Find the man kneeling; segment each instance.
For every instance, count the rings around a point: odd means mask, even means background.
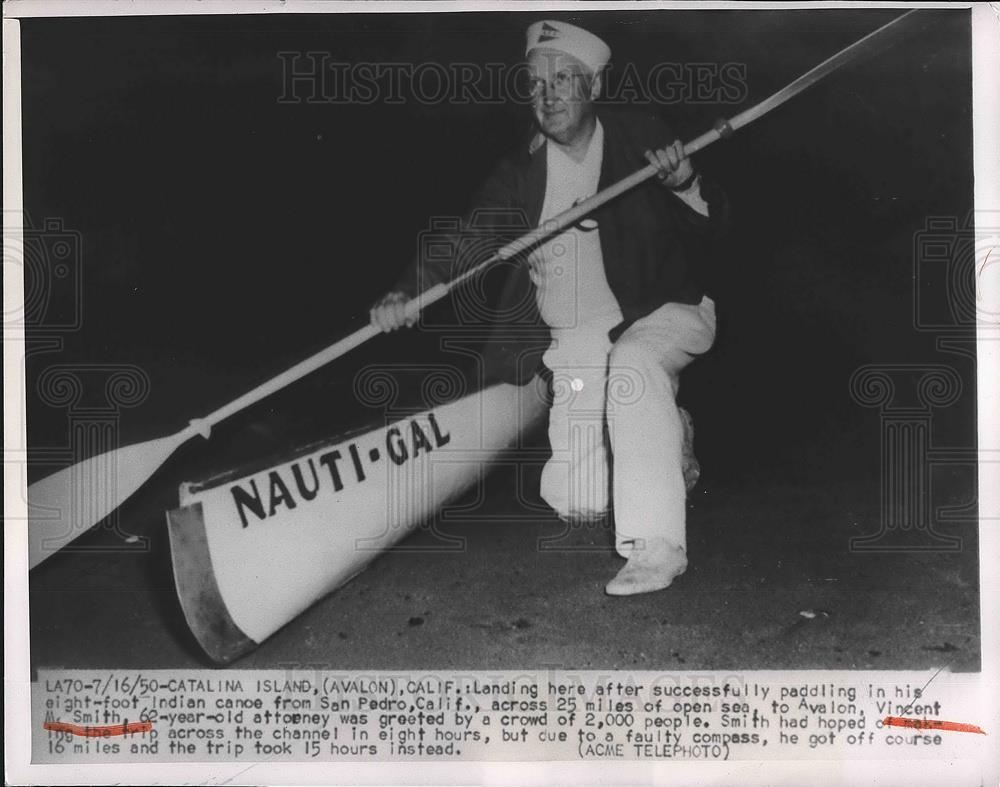
[[[525,265],[512,271],[506,293],[518,293],[518,278],[528,276],[537,310],[534,316],[547,329],[548,345],[543,354],[519,351],[516,341],[496,342],[502,380],[524,384],[543,362],[553,373],[554,394],[548,432],[553,454],[542,473],[541,494],[560,516],[570,519],[603,515],[613,498],[616,549],[628,561],[605,588],[610,595],[628,595],[664,589],[687,567],[685,508],[685,442],[690,446],[691,418],[676,405],[681,370],[713,345],[716,328],[715,304],[706,289],[717,241],[728,225],[728,203],[720,188],[698,173],[668,125],[654,116],[597,105],[611,51],[602,39],[574,25],[552,20],[534,23],[528,30],[526,53],[535,129],[529,141],[502,160],[473,201],[474,208],[499,208],[521,211],[533,228],[652,162],[660,176],[613,200],[576,225],[536,246]],[[420,291],[453,277],[455,269],[420,259],[409,268],[395,288],[372,307],[372,322],[387,331],[405,324],[404,306]]]

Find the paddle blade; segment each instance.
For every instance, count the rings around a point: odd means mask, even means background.
[[[64,469],[28,486],[28,512],[29,568],[35,567],[64,546],[104,519],[137,490],[191,434],[185,430],[174,435],[124,447],[98,455]]]

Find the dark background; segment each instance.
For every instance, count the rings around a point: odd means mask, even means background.
[[[532,14],[472,14],[201,17],[37,20],[23,22],[24,198],[33,223],[56,216],[81,236],[82,330],[64,335],[63,351],[33,356],[28,363],[29,445],[64,444],[65,412],[38,401],[32,381],[51,362],[132,363],[151,375],[150,399],[122,415],[123,442],[157,435],[211,409],[352,328],[416,250],[418,234],[434,215],[455,215],[500,154],[514,146],[527,127],[526,109],[519,105],[278,103],[285,88],[279,51],[321,51],[337,62],[517,62]],[[971,446],[974,436],[973,362],[935,351],[934,337],[913,330],[913,240],[930,216],[966,217],[972,207],[971,94],[968,12],[934,12],[930,23],[879,55],[849,66],[697,159],[729,188],[736,218],[716,351],[689,372],[682,396],[697,418],[703,461],[719,476],[733,479],[779,466],[783,473],[871,473],[877,469],[877,419],[849,397],[848,376],[867,361],[951,363],[969,384],[969,395],[935,421],[947,442]],[[712,11],[568,16],[607,37],[619,72],[630,61],[641,75],[657,62],[746,64],[747,96],[741,105],[679,103],[658,108],[690,136],[762,99],[821,60],[897,15],[895,11]],[[379,341],[247,417],[260,419],[317,392],[349,409],[353,362],[396,358],[420,338]],[[813,469],[835,447],[837,458]],[[432,358],[437,336],[424,341]]]
[[[540,525],[517,521],[517,505],[501,484],[491,499],[510,522],[467,530],[470,551],[458,557],[389,555],[259,650],[246,667],[309,657],[365,668],[521,666],[554,663],[620,668],[638,664],[687,668],[915,667],[979,664],[975,522],[966,517],[960,554],[859,555],[849,549],[850,537],[875,534],[880,524],[880,418],[851,399],[849,379],[865,363],[950,365],[964,382],[957,402],[934,411],[932,445],[967,451],[975,448],[975,335],[952,309],[952,330],[917,330],[913,296],[948,297],[972,284],[972,256],[950,253],[948,277],[925,279],[915,251],[930,218],[961,227],[972,209],[970,12],[935,10],[886,50],[845,68],[696,159],[728,188],[737,224],[728,250],[716,348],[686,371],[680,397],[694,415],[703,477],[689,511],[690,568],[677,587],[617,606],[600,592],[614,570],[602,553],[542,554],[535,547]],[[173,432],[361,324],[370,303],[392,283],[433,216],[459,214],[475,186],[527,128],[526,109],[519,105],[283,103],[282,51],[317,51],[343,62],[517,63],[533,13],[189,17],[22,21],[24,203],[34,227],[58,218],[82,252],[69,276],[57,281],[44,254],[26,269],[26,292],[47,293],[29,318],[26,392],[31,481],[67,461],[42,455],[67,444],[67,412],[39,397],[39,376],[55,364],[134,364],[150,377],[149,397],[121,413],[118,438],[128,443]],[[215,429],[211,442],[191,441],[120,511],[124,529],[151,537],[150,555],[81,553],[55,555],[32,574],[32,659],[61,664],[72,641],[75,666],[203,664],[176,605],[161,512],[177,504],[176,485],[350,428],[375,414],[358,404],[352,381],[365,364],[449,362],[434,331],[380,338]],[[618,70],[631,62],[641,74],[657,63],[745,63],[748,93],[740,105],[682,102],[658,108],[689,137],[763,99],[817,63],[898,15],[896,10],[752,11],[561,14],[607,38]],[[934,471],[934,503],[976,507],[974,463]],[[804,630],[801,609],[820,610]],[[447,323],[447,304],[429,315]],[[79,330],[57,328],[79,316]]]

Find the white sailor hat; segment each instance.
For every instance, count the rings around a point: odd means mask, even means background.
[[[527,32],[526,57],[533,49],[540,48],[553,49],[573,56],[585,64],[595,74],[608,63],[612,51],[603,40],[586,30],[566,22],[550,20],[542,20],[531,25]]]

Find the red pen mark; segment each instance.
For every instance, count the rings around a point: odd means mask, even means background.
[[[152,730],[152,722],[128,722],[117,725],[95,726],[83,726],[62,722],[44,722],[42,727],[46,730],[56,732],[66,732],[74,735],[86,737],[105,737],[148,732]]]
[[[931,719],[920,719],[901,717],[888,716],[883,719],[883,726],[890,726],[906,727],[918,729],[926,729],[968,732],[986,735],[985,731],[979,727],[971,724]]]

